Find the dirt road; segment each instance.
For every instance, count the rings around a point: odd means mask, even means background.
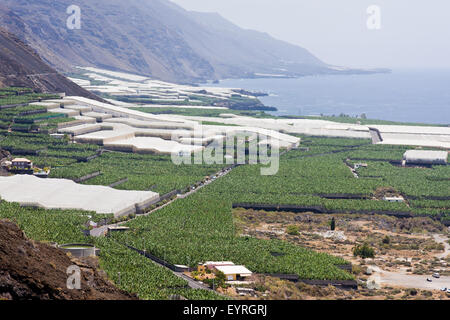
[[[370,266],[374,273],[369,279],[368,281],[373,281],[378,284],[383,285],[395,286],[427,290],[439,290],[442,288],[450,288],[450,276],[442,276],[439,278],[433,278],[432,275],[417,275],[407,274],[406,267],[396,272],[391,272],[383,270],[376,266]],[[434,234],[433,237],[436,242],[444,244],[445,248],[444,252],[435,255],[437,258],[442,259],[448,256],[450,252],[450,244],[446,241],[449,239],[445,236],[440,234]],[[431,282],[427,281],[427,277],[431,279]]]
[[[450,276],[442,276],[438,279],[434,278],[430,275],[416,275],[406,274],[406,271],[392,272],[385,271],[380,268],[375,266],[370,266],[375,273],[369,278],[369,281],[374,281],[381,285],[397,286],[402,287],[419,289],[428,290],[439,290],[442,288],[450,288]],[[428,278],[432,279],[432,282],[428,282],[427,279]]]
[[[440,234],[434,234],[433,236],[435,241],[444,245],[444,252],[435,256],[439,259],[444,259],[450,255],[450,245],[448,242],[448,238]]]

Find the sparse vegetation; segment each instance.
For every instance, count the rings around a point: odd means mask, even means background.
[[[298,235],[299,233],[299,228],[295,225],[289,225],[286,229],[286,233],[290,235]]]
[[[366,243],[362,244],[364,245],[358,245],[354,247],[353,252],[354,256],[358,256],[364,259],[368,258],[372,258],[375,256],[375,252],[373,248],[371,247]]]

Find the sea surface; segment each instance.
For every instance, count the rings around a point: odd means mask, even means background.
[[[265,105],[277,107],[278,111],[272,113],[278,115],[308,116],[315,115],[338,115],[342,113],[352,116],[366,114],[367,118],[393,121],[438,124],[450,124],[450,70],[395,70],[388,74],[356,75],[312,76],[293,79],[248,79],[224,80],[214,86],[243,88],[243,89],[268,93],[269,96],[259,98]]]

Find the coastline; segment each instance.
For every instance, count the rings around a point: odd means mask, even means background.
[[[357,75],[348,75],[344,77],[336,77],[330,75],[275,79],[271,78],[245,79],[232,79],[222,80],[217,84],[207,84],[214,87],[224,87],[241,88],[246,91],[264,93],[259,98],[264,105],[277,107],[277,111],[268,113],[273,116],[305,117],[320,116],[336,119],[343,115],[353,118],[364,116],[368,119],[376,119],[394,124],[403,123],[414,125],[427,124],[431,125],[446,126],[450,125],[450,99],[444,84],[446,79],[450,80],[450,70],[395,70],[390,73],[384,73]]]

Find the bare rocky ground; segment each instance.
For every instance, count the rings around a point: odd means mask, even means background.
[[[0,162],[2,162],[4,158],[6,161],[6,158],[10,157],[10,153],[7,151],[0,148]],[[0,176],[7,176],[9,175],[8,171],[1,167],[0,168]]]
[[[17,225],[6,220],[0,220],[0,300],[126,300],[137,299],[137,297],[117,288],[107,280],[105,274],[97,270],[97,258],[78,260],[70,257],[61,250],[44,243],[40,243],[27,239]],[[78,266],[81,271],[81,289],[67,289],[68,266]]]
[[[106,102],[94,94],[82,88],[71,81],[46,64],[36,52],[33,48],[23,42],[16,36],[0,27],[0,46],[2,49],[0,52],[0,86],[14,86],[31,88],[36,92],[64,92],[68,95],[82,96],[104,102]],[[2,20],[3,6],[0,9],[0,21]]]
[[[342,257],[353,264],[353,273],[360,284],[358,290],[342,290],[331,287],[323,288],[297,283],[291,283],[274,278],[260,277],[256,280],[258,298],[277,299],[450,299],[449,295],[439,290],[443,287],[450,287],[450,256],[448,250],[449,231],[445,226],[428,218],[415,218],[401,219],[393,217],[374,215],[320,215],[309,213],[270,212],[236,209],[233,214],[240,233],[267,239],[274,238],[286,240],[304,247]],[[368,243],[375,251],[375,257],[368,260],[353,256],[354,245]],[[336,230],[331,233],[329,224],[333,216],[336,221]],[[431,278],[434,272],[440,273],[441,279]],[[428,277],[433,282],[427,282]]]

